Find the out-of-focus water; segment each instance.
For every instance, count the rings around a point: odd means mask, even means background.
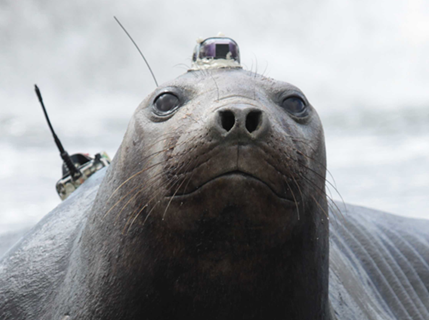
[[[345,201],[408,216],[429,218],[429,49],[429,10],[423,1],[411,0],[406,2],[378,0],[358,2],[350,0],[302,1],[257,1],[236,2],[228,1],[204,2],[200,1],[172,2],[133,0],[121,5],[112,1],[96,1],[52,2],[36,0],[22,2],[7,0],[0,2],[0,189],[0,232],[35,223],[60,202],[53,186],[60,176],[61,162],[33,90],[34,82],[39,85],[56,131],[69,153],[82,151],[94,153],[105,149],[112,157],[119,145],[133,111],[144,97],[154,89],[153,81],[141,58],[113,19],[113,14],[119,18],[142,48],[160,83],[174,78],[186,70],[197,37],[210,37],[221,31],[239,42],[244,66],[277,79],[293,83],[302,89],[321,116],[325,129],[328,153],[328,165],[337,189]],[[339,200],[339,195],[332,190],[332,197]]]

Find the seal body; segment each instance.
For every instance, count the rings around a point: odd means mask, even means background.
[[[74,194],[43,220],[16,246],[3,257],[0,266],[0,314],[2,319],[40,318],[45,319],[263,319],[424,319],[428,314],[428,236],[423,232],[428,222],[409,220],[351,206],[340,208],[342,214],[331,223],[331,239],[329,233],[329,211],[325,188],[326,160],[322,126],[316,112],[299,88],[238,69],[193,71],[160,87],[139,106],[130,123],[122,144],[110,167],[89,180]]]

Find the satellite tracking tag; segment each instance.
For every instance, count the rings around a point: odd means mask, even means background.
[[[197,41],[198,43],[194,50],[192,61],[192,65],[190,70],[210,69],[219,68],[242,68],[240,64],[240,56],[238,44],[233,39],[225,37],[212,37],[201,41]]]
[[[93,158],[86,154],[74,154],[70,156],[63,147],[52,126],[45,107],[39,88],[35,84],[35,90],[49,126],[54,138],[54,140],[60,152],[60,155],[63,160],[62,171],[63,177],[57,182],[56,187],[57,192],[62,200],[64,200],[89,178],[93,174],[104,167],[107,167],[110,163],[110,159],[105,152],[97,153]]]

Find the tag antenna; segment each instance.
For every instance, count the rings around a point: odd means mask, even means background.
[[[144,60],[148,68],[151,73],[157,87],[158,87],[158,83],[152,70],[148,62],[140,49],[129,33],[127,31],[117,18],[114,15],[114,18],[119,25],[127,35],[137,49]]]
[[[54,138],[54,140],[60,152],[60,155],[67,167],[70,173],[74,180],[79,179],[82,175],[82,174],[78,168],[74,165],[69,155],[62,145],[52,126],[45,107],[44,104],[41,93],[37,85],[35,85],[35,90],[38,98],[43,110],[46,120]]]

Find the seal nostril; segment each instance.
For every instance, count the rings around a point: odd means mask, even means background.
[[[228,132],[231,130],[235,123],[235,117],[232,111],[222,111],[220,114],[222,127]]]
[[[255,131],[256,130],[257,130],[261,123],[261,111],[253,111],[249,113],[246,118],[246,128],[250,134],[251,133]]]

